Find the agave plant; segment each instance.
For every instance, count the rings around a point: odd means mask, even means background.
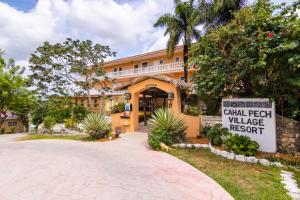
[[[111,131],[111,124],[110,120],[106,116],[96,113],[91,113],[87,115],[83,122],[83,127],[86,132],[92,137],[96,139],[107,137],[108,135]]]
[[[186,127],[184,122],[183,119],[179,118],[172,110],[164,108],[162,108],[157,110],[149,121],[150,127],[150,133],[163,132],[169,135],[173,143],[174,142],[181,142],[185,140],[185,133]]]

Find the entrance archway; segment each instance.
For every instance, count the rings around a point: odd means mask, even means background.
[[[156,111],[154,110],[164,107],[168,107],[168,93],[158,88],[154,87],[151,87],[140,93],[139,98],[139,123],[143,122],[144,127],[145,126],[147,125],[147,121],[151,115]]]
[[[139,122],[140,102],[140,98],[144,96],[145,94],[145,99],[146,98],[148,94],[150,98],[151,95],[158,97],[167,97],[165,96],[167,93],[171,93],[175,96],[172,102],[172,108],[174,112],[179,113],[181,112],[181,106],[180,93],[179,88],[175,85],[167,81],[166,81],[152,77],[134,83],[127,88],[128,91],[131,95],[130,103],[132,104],[132,110],[130,113],[130,131],[136,131],[138,130]]]

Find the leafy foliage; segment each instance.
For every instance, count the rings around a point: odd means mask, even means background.
[[[197,106],[188,106],[186,110],[185,109],[184,114],[194,116],[199,116],[200,113],[199,112]]]
[[[202,128],[201,134],[205,136],[207,136],[208,131],[213,127],[210,126],[206,126]]]
[[[34,101],[33,98],[32,93],[27,90],[27,80],[22,75],[25,69],[18,66],[16,66],[14,60],[12,59],[5,61],[2,57],[3,52],[0,49],[0,127],[7,117],[8,111],[12,112],[18,115],[26,125],[27,119],[27,115]]]
[[[76,128],[77,120],[75,118],[71,117],[71,118],[64,119],[64,124],[65,128],[72,128],[70,129]]]
[[[164,108],[162,108],[155,111],[155,112],[149,120],[150,127],[150,132],[148,136],[148,139],[150,145],[154,146],[158,145],[158,143],[162,142],[166,142],[168,146],[169,145],[175,143],[183,142],[185,139],[185,133],[186,127],[183,120],[176,116],[174,112],[171,110]],[[150,144],[151,143],[156,143],[154,144]]]
[[[56,122],[55,118],[51,116],[46,116],[48,117],[45,117],[43,121],[44,127],[51,130],[54,126],[55,126]]]
[[[247,0],[214,0],[210,1],[204,0],[199,0],[198,8],[203,16],[205,20],[205,25],[208,27],[216,27],[220,25],[228,23],[230,20],[234,18],[234,12],[240,9],[245,5],[246,1]]]
[[[299,44],[300,32],[300,21],[296,11],[299,5],[295,3],[291,6],[272,6],[268,0],[259,0],[254,6],[246,7],[234,14],[235,18],[229,23],[216,29],[212,29],[196,44],[192,47],[191,56],[191,64],[197,66],[198,70],[194,75],[193,80],[197,85],[197,89],[199,96],[207,96],[210,100],[219,101],[223,97],[259,97],[270,98],[276,101],[277,109],[281,114],[300,120],[299,112],[300,100],[299,94],[300,86],[299,82],[300,78],[300,70],[299,66],[300,58],[299,54],[300,48]]]
[[[166,13],[159,18],[154,25],[154,27],[166,27],[164,36],[169,35],[169,38],[167,44],[167,52],[170,57],[174,55],[173,54],[176,46],[177,46],[182,38],[184,49],[184,74],[185,82],[187,82],[187,72],[188,68],[187,64],[188,60],[188,49],[191,45],[191,42],[195,39],[197,40],[201,37],[200,32],[197,28],[201,21],[201,16],[198,9],[194,8],[194,0],[190,0],[183,2],[180,0],[174,0],[175,9],[174,14],[170,13]]]
[[[211,144],[220,146],[221,144],[222,146],[223,138],[231,135],[227,128],[223,128],[221,124],[217,124],[215,125],[209,129],[206,135],[209,140]]]
[[[247,156],[252,156],[256,155],[259,145],[256,141],[251,140],[248,136],[241,135],[237,135],[235,134],[224,141],[225,148],[235,153],[235,154],[239,154]]]
[[[108,135],[111,131],[111,123],[109,119],[105,115],[101,115],[97,113],[91,113],[89,114],[88,114],[83,122],[83,127],[88,134],[92,137],[96,139],[107,137]]]
[[[92,105],[89,90],[91,88],[100,81],[100,77],[104,75],[103,64],[104,60],[106,57],[115,55],[108,46],[103,46],[99,44],[94,44],[89,40],[84,41],[68,39],[63,43],[58,43],[53,45],[48,42],[46,42],[33,53],[30,58],[30,68],[33,73],[30,76],[32,83],[36,87],[38,92],[42,95],[47,95],[51,94],[64,95],[83,93],[87,94],[89,100],[90,110]]]
[[[172,141],[171,135],[167,132],[163,130],[157,129],[158,130],[153,130],[148,136],[148,142],[151,147],[156,150],[159,150],[160,148],[160,144],[161,142],[167,145],[172,145],[173,142]]]
[[[46,101],[41,101],[37,102],[31,112],[33,124],[37,125],[43,122],[43,119],[47,116],[52,116],[57,122],[58,123],[63,123],[65,119],[72,118],[76,119],[76,121],[81,121],[84,119],[88,112],[84,106],[77,105],[73,105],[71,99],[67,98],[57,98],[53,97],[55,98],[51,98]]]
[[[117,103],[119,104],[115,104],[112,108],[112,112],[113,114],[120,113],[124,112],[125,110],[125,103]]]

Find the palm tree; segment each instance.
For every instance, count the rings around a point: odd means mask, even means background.
[[[240,9],[246,4],[247,0],[215,0],[209,1],[203,0],[199,0],[199,2],[198,9],[204,13],[205,13],[205,18],[206,24],[208,27],[213,26],[217,27],[220,25],[226,24],[228,22],[234,17],[233,12],[234,12]]]
[[[166,13],[159,18],[154,25],[154,27],[166,27],[165,36],[169,34],[169,38],[167,44],[167,52],[170,57],[172,57],[176,46],[182,38],[184,49],[184,79],[186,83],[188,80],[188,50],[191,44],[194,39],[198,40],[201,37],[200,32],[197,28],[201,21],[201,16],[198,9],[194,8],[194,0],[188,0],[187,2],[183,2],[180,0],[174,0],[175,10],[174,14],[170,13]]]

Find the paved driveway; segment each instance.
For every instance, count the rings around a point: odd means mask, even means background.
[[[17,135],[0,135],[0,200],[94,200],[92,199],[111,200],[142,200],[146,199],[153,200],[166,200],[170,199],[187,200],[200,199],[207,200],[211,199],[218,200],[228,200],[233,198],[211,179],[191,166],[165,153],[153,151],[148,148],[146,141],[146,136],[143,132],[134,134],[125,135],[120,139],[113,141],[103,143],[70,141],[56,140],[42,140],[15,142],[13,138]]]

